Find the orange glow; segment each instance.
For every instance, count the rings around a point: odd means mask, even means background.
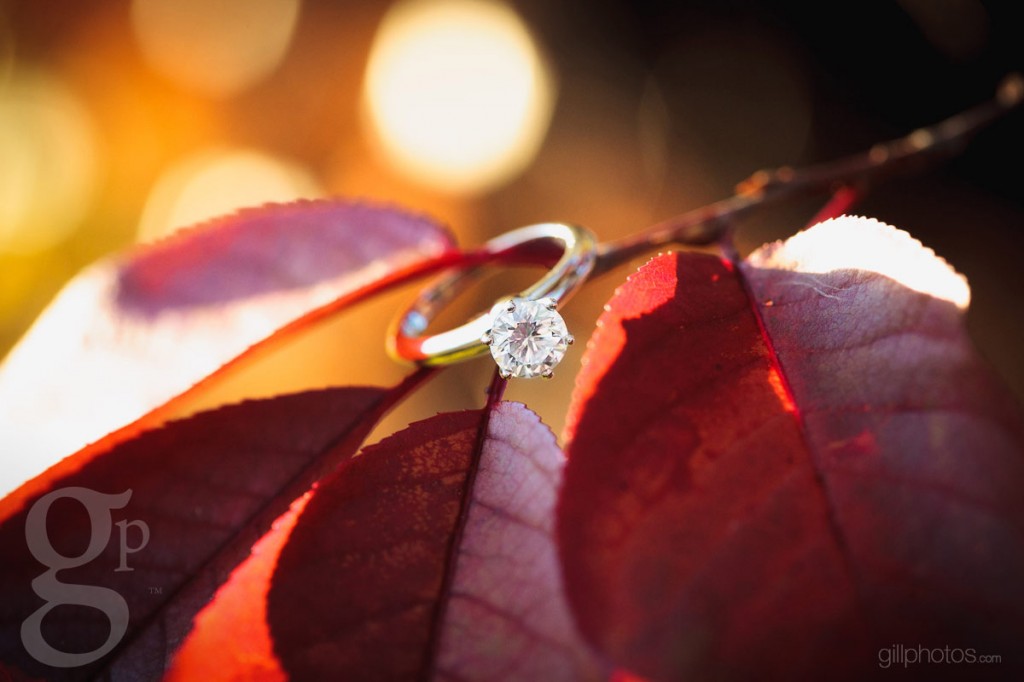
[[[376,38],[369,60],[364,101],[369,119],[385,157],[400,171],[422,183],[453,192],[477,192],[499,185],[525,169],[536,154],[546,132],[552,110],[553,88],[548,70],[528,30],[512,9],[498,2],[475,0],[408,0],[395,6],[387,15]]]
[[[280,554],[312,494],[308,492],[293,503],[288,511],[274,521],[272,530],[258,541],[252,548],[250,556],[233,570],[228,580],[220,587],[212,600],[196,615],[194,627],[176,655],[173,666],[165,679],[171,681],[195,678],[200,672],[202,680],[236,679],[230,675],[238,672],[237,668],[222,665],[226,652],[233,652],[227,659],[247,663],[246,673],[252,679],[268,681],[289,679],[274,653],[267,615],[267,596]]]
[[[2,92],[6,85],[13,68],[14,58],[14,37],[11,32],[6,18],[3,13],[3,8],[0,6],[0,92]]]
[[[298,165],[253,150],[206,151],[185,159],[167,170],[150,192],[138,230],[140,240],[150,240],[164,236],[180,228],[190,226],[217,216],[228,214],[240,208],[276,202],[287,202],[302,198],[315,198],[323,193],[317,181],[309,171]]]
[[[229,96],[250,87],[270,74],[282,61],[291,42],[299,12],[299,0],[156,0],[135,0],[132,5],[133,26],[141,49],[153,68],[186,88],[217,96]]]
[[[769,369],[768,379],[768,383],[778,399],[784,411],[795,414],[797,410],[796,406],[786,387],[777,367],[773,366]]]
[[[70,90],[53,75],[36,71],[15,71],[4,89],[0,89],[0,235],[0,252],[31,253],[43,250],[60,242],[80,224],[90,206],[99,174],[96,134],[90,115]]]

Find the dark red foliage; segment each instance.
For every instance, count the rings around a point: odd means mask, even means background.
[[[100,553],[82,566],[60,570],[58,580],[68,585],[112,589],[126,600],[130,617],[127,633],[115,650],[94,664],[64,668],[48,667],[28,654],[23,645],[22,623],[46,603],[30,586],[47,569],[25,541],[28,533],[70,558],[81,556],[93,538],[102,538],[81,503],[63,499],[50,506],[44,534],[27,530],[26,516],[43,493],[28,496],[20,507],[8,506],[0,522],[0,588],[0,661],[27,674],[48,679],[87,679],[107,665],[115,679],[146,679],[160,676],[171,653],[189,629],[192,618],[275,518],[325,472],[354,453],[381,413],[410,386],[412,382],[397,389],[357,388],[328,389],[250,402],[207,412],[142,435],[84,463],[78,470],[45,480],[47,492],[79,487],[105,494],[131,493],[127,504],[106,514],[105,521],[140,520],[148,527],[149,543],[122,562],[119,528],[114,526]],[[109,617],[94,606],[59,605],[43,622],[44,640],[64,652],[93,651],[107,639]],[[143,543],[137,527],[127,531],[129,548]],[[71,587],[71,600],[82,594],[82,587]]]
[[[1008,677],[1024,669],[1024,462],[1019,412],[972,349],[963,329],[966,282],[908,236],[869,220],[833,220],[737,264],[707,255],[681,254],[655,258],[618,290],[588,348],[568,420],[569,469],[549,430],[524,405],[500,402],[500,381],[483,411],[436,415],[353,455],[382,414],[431,373],[421,369],[396,388],[337,388],[239,404],[147,431],[181,394],[267,342],[383,288],[453,263],[483,262],[485,255],[455,252],[446,233],[425,220],[386,209],[322,201],[250,211],[100,265],[76,281],[0,370],[0,445],[33,477],[0,501],[0,677],[207,680],[257,679],[578,680],[862,679],[898,665],[892,647],[947,647],[1003,657],[999,666],[970,670]],[[54,667],[27,649],[41,607],[56,602],[34,638],[67,653],[91,651],[102,644],[118,614],[95,605],[99,593],[124,601],[125,636],[96,662]],[[548,243],[499,255],[506,262],[550,263],[557,255]],[[60,349],[64,369],[34,386],[33,363]],[[59,442],[100,436],[118,429],[48,469]],[[118,495],[92,519],[74,495]],[[917,669],[932,677],[963,671],[955,666]],[[94,394],[100,385],[123,402],[108,405]],[[77,314],[85,320],[81,333],[64,333]],[[42,525],[40,499],[57,496]]]
[[[957,306],[877,274],[851,269],[803,273],[746,263],[741,273],[730,263],[708,255],[678,254],[656,257],[616,293],[588,350],[570,415],[569,463],[558,513],[558,535],[570,602],[585,635],[612,660],[652,679],[860,679],[879,674],[882,649],[893,645],[955,647],[1004,657],[998,674],[1020,669],[1024,624],[1024,462],[1016,410],[970,347]],[[955,668],[928,668],[928,675],[946,674]]]
[[[269,556],[257,555],[233,576],[202,615],[174,667],[170,679],[281,679],[410,680],[565,680],[598,679],[599,669],[577,636],[564,602],[551,529],[556,489],[563,459],[548,428],[520,404],[500,403],[487,418],[479,411],[437,415],[370,447],[317,488],[293,528],[291,519],[264,540],[276,544]],[[250,608],[250,616],[263,610],[274,651],[227,643],[238,639],[234,631],[252,624],[222,619],[222,612],[233,614],[250,594],[262,598],[269,587],[265,609]],[[272,574],[260,569],[257,581],[249,568],[256,563],[277,565]]]

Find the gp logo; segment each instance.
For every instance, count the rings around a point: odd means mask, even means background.
[[[33,658],[49,666],[65,668],[87,665],[103,657],[119,643],[127,631],[129,612],[127,601],[113,589],[99,586],[64,583],[57,579],[57,571],[85,566],[100,556],[108,545],[114,524],[118,526],[120,537],[120,561],[114,572],[132,571],[127,562],[128,555],[142,550],[149,543],[149,526],[141,520],[123,520],[113,523],[112,511],[126,507],[132,495],[131,488],[119,494],[106,494],[82,487],[65,487],[51,492],[39,499],[31,508],[26,519],[25,534],[29,552],[48,569],[31,581],[32,590],[46,602],[21,623],[21,637],[24,647]],[[105,615],[110,625],[109,635],[104,643],[92,651],[73,653],[59,650],[46,641],[42,629],[43,619],[55,608],[63,605],[78,605],[97,609]],[[53,503],[64,498],[75,500],[85,508],[90,522],[90,536],[88,546],[79,556],[64,556],[53,547],[47,531],[47,516]],[[141,540],[134,546],[128,544],[128,530],[133,527],[138,529]]]

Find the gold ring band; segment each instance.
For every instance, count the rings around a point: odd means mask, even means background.
[[[439,311],[469,282],[482,266],[474,265],[449,271],[420,294],[410,307],[397,317],[389,330],[387,348],[393,358],[428,366],[452,364],[486,354],[489,348],[482,339],[491,328],[492,314],[484,313],[457,328],[431,335],[424,335],[426,328]],[[548,299],[559,307],[580,287],[595,265],[597,240],[591,232],[581,227],[560,223],[542,223],[511,231],[486,242],[484,252],[496,256],[532,241],[549,240],[561,244],[563,252],[556,264],[535,284],[514,296],[502,299],[496,305],[514,298],[532,301]]]

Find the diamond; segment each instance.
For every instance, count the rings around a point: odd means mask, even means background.
[[[555,309],[555,303],[552,299],[532,300],[517,298],[495,305],[492,311],[494,315],[491,329],[481,340],[487,344],[502,376],[519,378],[550,377],[554,368],[562,359],[568,347],[573,341],[560,314]]]

